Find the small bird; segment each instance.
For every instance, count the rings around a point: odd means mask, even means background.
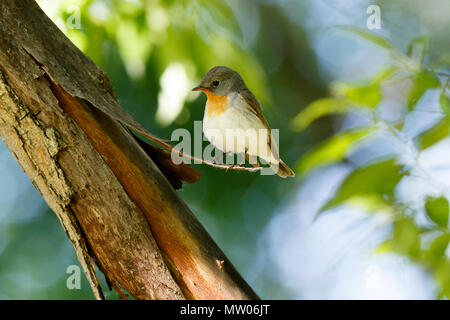
[[[202,91],[208,96],[203,121],[203,131],[207,139],[217,148],[226,153],[243,154],[252,165],[258,165],[256,156],[267,162],[275,173],[282,177],[295,177],[294,172],[280,159],[277,145],[267,121],[263,116],[261,106],[258,100],[247,87],[238,72],[223,66],[216,66],[208,71],[198,86],[191,90],[196,91]],[[236,134],[242,136],[242,132],[256,132],[246,135],[245,139],[236,139]]]

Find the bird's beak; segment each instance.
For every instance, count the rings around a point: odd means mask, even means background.
[[[200,85],[195,87],[191,90],[194,91],[205,91],[206,89],[206,88]]]

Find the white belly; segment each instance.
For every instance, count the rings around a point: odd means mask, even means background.
[[[268,131],[260,119],[246,107],[238,94],[233,94],[229,96],[229,105],[225,112],[219,115],[209,117],[206,108],[203,123],[203,130],[206,137],[216,148],[224,152],[241,153],[247,153],[248,155],[259,156],[264,159],[272,158],[268,146]]]

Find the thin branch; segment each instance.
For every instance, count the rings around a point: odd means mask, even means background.
[[[440,72],[432,71],[435,72],[437,75],[445,77],[450,78],[450,74],[444,72]],[[448,84],[448,79],[447,82]]]
[[[191,155],[183,152],[177,149],[173,146],[166,142],[168,140],[163,140],[149,135],[145,132],[136,128],[131,128],[141,134],[153,142],[167,149],[172,152],[174,152],[178,155],[192,160],[199,163],[205,164],[209,166],[228,170],[232,170],[245,171],[254,172],[262,170],[264,167],[259,166],[257,167],[247,167],[240,165],[234,165],[220,164],[208,161]],[[127,126],[124,122],[123,124]]]

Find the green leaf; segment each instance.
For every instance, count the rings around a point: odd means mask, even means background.
[[[420,237],[419,239],[420,232],[411,217],[404,216],[398,220],[394,222],[393,239],[393,249],[395,253],[406,255],[412,258],[416,258],[420,252]]]
[[[386,68],[377,73],[374,77],[372,82],[376,83],[380,83],[392,77],[399,69],[399,67],[395,66],[390,66]]]
[[[390,159],[367,166],[356,170],[349,175],[341,185],[333,198],[323,207],[321,211],[335,206],[349,199],[354,196],[377,194],[384,196],[388,196],[392,195],[394,189],[397,184],[406,173],[401,164],[396,163],[395,159]]]
[[[331,90],[336,97],[344,98],[353,102],[358,105],[374,108],[376,107],[382,98],[382,92],[381,85],[384,80],[391,78],[398,69],[398,67],[391,66],[380,71],[369,81],[361,81],[353,83],[335,82],[332,87]]]
[[[442,110],[446,115],[448,117],[450,117],[450,97],[449,97],[444,89],[441,94],[439,99]]]
[[[382,97],[380,82],[372,82],[374,83],[364,84],[365,85],[358,84],[338,83],[334,84],[332,90],[335,95],[350,100],[359,105],[366,106],[373,108],[377,106]]]
[[[447,137],[450,133],[450,117],[448,116],[439,121],[436,125],[420,134],[416,139],[419,149],[422,150],[427,148],[435,144],[441,140]]]
[[[349,103],[349,102],[342,99],[332,98],[323,98],[315,101],[310,104],[304,109],[294,118],[292,123],[293,129],[299,131],[303,130],[311,124],[315,120],[326,115],[334,114],[339,113],[346,113],[357,108]]]
[[[390,252],[394,251],[394,240],[392,239],[388,239],[384,241],[375,249],[375,254]]]
[[[434,265],[438,264],[441,260],[443,257],[445,260],[445,252],[449,244],[450,240],[450,234],[448,233],[444,233],[439,236],[435,238],[428,249],[425,253],[424,258],[430,265]]]
[[[382,195],[373,193],[372,194],[368,194],[353,196],[346,201],[347,205],[353,206],[360,209],[362,208],[365,212],[371,213],[373,212],[382,213],[386,214],[395,212],[393,207],[389,200],[390,199],[385,199]]]
[[[445,197],[441,196],[436,198],[430,197],[427,198],[425,204],[425,209],[427,214],[434,223],[441,227],[446,228],[448,224],[449,212],[449,205],[448,201]]]
[[[337,82],[330,88],[335,98],[325,98],[319,99],[313,102],[300,112],[294,119],[292,123],[293,129],[299,131],[304,129],[317,119],[323,116],[340,113],[345,113],[358,110],[368,110],[368,107],[373,108],[377,106],[382,97],[381,83],[392,76],[398,69],[398,67],[392,66],[382,70],[375,75],[371,81],[351,83]]]
[[[440,82],[436,75],[430,71],[426,70],[418,73],[414,79],[411,91],[408,98],[408,106],[409,110],[412,110],[416,104],[427,90],[430,89],[436,88],[440,86]]]
[[[429,50],[430,46],[430,40],[428,37],[424,36],[420,36],[413,39],[410,43],[407,50],[407,55],[417,61],[421,64],[424,56]]]
[[[359,27],[349,26],[337,26],[338,29],[350,32],[371,42],[377,45],[386,49],[392,49],[392,44],[386,39],[382,37],[369,32],[363,29],[357,28]]]
[[[442,293],[448,298],[446,299],[450,299],[450,271],[449,273],[450,267],[450,260],[446,261],[445,261],[438,266],[436,272],[436,276],[442,289]]]
[[[336,134],[303,156],[299,162],[297,163],[295,171],[301,175],[319,166],[327,165],[344,159],[345,155],[353,148],[358,140],[374,131],[374,128],[367,128],[360,130],[346,131]]]

